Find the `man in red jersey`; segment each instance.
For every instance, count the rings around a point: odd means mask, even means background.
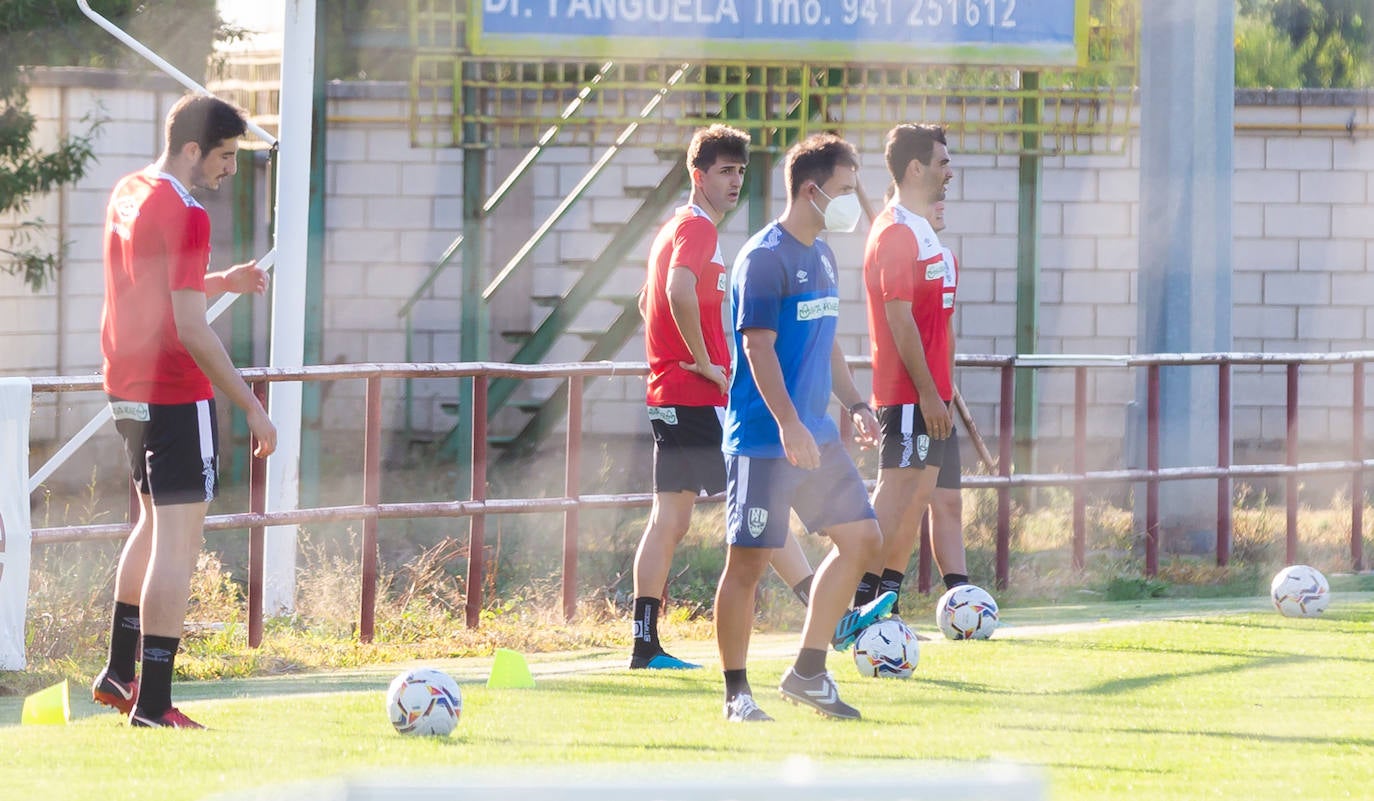
[[[952,317],[946,310],[947,273],[943,248],[927,217],[953,177],[944,130],[939,126],[902,124],[889,131],[884,155],[897,192],[872,225],[866,246],[864,268],[873,369],[873,398],[881,431],[878,480],[873,503],[884,538],[881,574],[868,572],[862,578],[855,596],[856,606],[888,591],[898,593],[920,528],[910,523],[929,505],[947,450],[957,453],[949,404],[952,397]]]
[[[654,503],[635,558],[632,669],[693,669],[701,666],[666,654],[660,642],[656,623],[675,547],[687,531],[697,494],[723,492],[726,483],[720,414],[726,401],[730,363],[721,310],[727,284],[726,268],[718,243],[718,224],[738,203],[748,159],[749,134],[720,124],[697,130],[688,146],[687,165],[693,183],[689,199],[661,229],[651,248],[645,288],[640,298],[649,370],[646,400],[654,441]],[[773,564],[805,604],[812,572],[799,543],[792,536]]]
[[[258,445],[253,454],[261,459],[274,451],[277,431],[206,321],[207,295],[223,292],[260,293],[266,290],[266,274],[252,262],[209,274],[210,219],[191,193],[191,188],[215,189],[236,171],[238,140],[247,131],[243,116],[234,106],[212,97],[186,96],[176,103],[166,119],[166,149],[155,164],[120,180],[108,204],[104,248],[105,286],[101,342],[104,361],[104,383],[117,429],[124,442],[140,504],[140,515],[122,551],[116,576],[114,613],[109,660],[93,683],[93,700],[129,714],[130,725],[145,727],[204,728],[171,705],[171,679],[208,505],[217,492],[217,432],[213,389],[217,388],[244,411]],[[136,677],[134,661],[142,637],[141,676]]]

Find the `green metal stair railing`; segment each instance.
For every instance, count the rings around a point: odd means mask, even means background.
[[[629,220],[619,228],[599,256],[588,265],[561,301],[551,308],[547,316],[510,359],[513,363],[537,363],[544,357],[581,311],[598,296],[599,290],[612,273],[618,268],[647,231],[659,222],[662,212],[680,197],[687,187],[689,181],[684,155],[676,159],[663,178],[644,199]],[[488,418],[507,404],[522,382],[512,378],[499,378],[491,381],[488,391]],[[627,325],[639,326],[637,307],[626,321],[630,310],[628,306],[602,340],[609,343],[612,332],[620,337],[616,351],[630,335],[623,332]],[[440,447],[440,454],[452,455],[457,445],[454,428],[445,436]],[[588,353],[588,359],[609,358]],[[526,435],[523,429],[517,438]]]
[[[558,120],[547,128],[522,159],[481,206],[484,219],[497,209],[509,193],[530,170],[538,159],[553,142],[565,124],[581,110],[602,82],[612,72],[613,62],[605,62],[564,108]],[[397,316],[405,318],[405,357],[407,362],[414,362],[414,308],[449,266],[466,239],[461,232],[451,241],[426,277],[399,310]],[[408,378],[405,382],[405,428],[408,437],[413,431],[413,380]]]

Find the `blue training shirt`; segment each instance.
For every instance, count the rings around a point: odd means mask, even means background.
[[[819,445],[838,439],[839,431],[828,410],[832,387],[830,359],[837,326],[839,300],[834,253],[821,239],[806,247],[775,221],[750,238],[738,255],[733,268],[731,296],[737,369],[731,382],[725,416],[723,449],[725,453],[759,458],[784,458],[778,425],[759,392],[743,349],[743,329],[750,328],[770,329],[777,333],[775,348],[789,395],[803,423]]]

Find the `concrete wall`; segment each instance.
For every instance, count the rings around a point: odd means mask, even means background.
[[[1307,353],[1366,348],[1374,333],[1374,116],[1369,93],[1237,92],[1235,195],[1234,350]],[[327,362],[404,361],[406,328],[396,313],[461,227],[462,152],[410,147],[408,94],[402,85],[360,83],[331,86],[323,359]],[[106,120],[96,145],[101,160],[79,184],[36,202],[29,214],[47,219],[71,247],[56,285],[33,295],[17,280],[0,276],[0,326],[6,345],[1,371],[7,374],[80,374],[99,369],[100,227],[106,194],[117,177],[148,162],[160,147],[160,119],[179,93],[174,87],[85,71],[51,71],[37,74],[30,98],[44,136],[79,128],[86,113]],[[1040,353],[1130,354],[1135,348],[1139,146],[1133,139],[1120,155],[1046,158],[1044,165]],[[963,264],[957,324],[961,354],[1014,352],[1017,158],[955,154],[946,239]],[[491,359],[503,360],[516,348],[501,333],[534,329],[545,312],[531,297],[561,294],[638,205],[637,195],[663,178],[669,163],[650,148],[632,149],[611,163],[492,305]],[[488,276],[495,272],[603,153],[600,147],[552,147],[488,222]],[[1235,436],[1243,443],[1277,442],[1285,433],[1283,371],[1245,368],[1235,374]],[[1315,448],[1342,442],[1348,436],[1350,369],[1304,368],[1302,437]],[[415,309],[414,360],[458,359],[460,270],[447,271]],[[1127,404],[1135,397],[1132,376],[1125,370],[1101,370],[1091,376],[1089,434],[1100,443],[1103,463],[1120,463]],[[600,381],[590,389],[587,421],[590,432],[642,434],[642,380]],[[841,318],[842,345],[852,354],[867,353],[860,273],[863,232],[831,239],[846,270],[841,280],[847,311]],[[1072,432],[1071,373],[1044,374],[1039,434],[1048,441]],[[958,379],[985,435],[995,431],[996,371],[965,369]],[[35,440],[67,436],[84,422],[97,398],[68,398],[34,420]],[[445,430],[454,420],[439,405],[457,395],[452,380],[419,384],[413,415],[418,429]],[[324,404],[325,428],[360,428],[361,381],[331,387]],[[642,280],[646,235],[603,291],[605,298],[634,294]],[[496,149],[489,158],[488,191],[505,177],[524,149]],[[619,307],[607,300],[594,302],[573,328],[593,330],[607,326]],[[865,152],[861,179],[875,197],[887,180],[879,152]],[[748,236],[744,207],[722,231],[727,260]],[[387,425],[403,426],[403,385],[387,384]],[[585,355],[586,341],[571,336],[557,346],[548,361],[575,361]],[[221,242],[230,229],[226,197],[207,197]],[[782,170],[775,169],[772,214],[783,207]],[[624,347],[617,359],[642,360],[641,340]],[[228,245],[216,248],[217,267],[227,263]]]

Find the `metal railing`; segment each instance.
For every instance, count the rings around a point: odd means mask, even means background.
[[[1094,485],[1145,484],[1144,575],[1157,574],[1160,520],[1159,485],[1166,481],[1208,479],[1217,480],[1217,564],[1224,567],[1230,560],[1232,479],[1282,475],[1286,481],[1286,561],[1292,563],[1297,557],[1298,476],[1321,473],[1350,473],[1351,486],[1350,566],[1363,570],[1363,472],[1374,467],[1374,460],[1364,458],[1365,365],[1374,360],[1374,351],[1333,354],[1166,354],[1139,356],[963,356],[958,365],[1000,371],[996,475],[965,475],[964,487],[994,489],[997,495],[996,587],[1006,588],[1010,570],[1012,488],[1066,486],[1073,496],[1072,549],[1074,567],[1084,567],[1086,544],[1086,488]],[[580,490],[584,382],[591,377],[641,377],[647,373],[647,364],[602,362],[536,365],[488,363],[401,363],[310,366],[295,369],[253,368],[241,372],[262,398],[274,382],[364,380],[367,384],[364,405],[363,493],[362,504],[265,512],[265,462],[254,458],[250,476],[250,511],[207,516],[205,530],[248,529],[250,541],[248,588],[249,643],[257,647],[262,636],[263,531],[266,526],[361,520],[363,529],[359,634],[365,643],[374,637],[379,521],[385,519],[464,517],[471,519],[465,619],[468,627],[477,628],[482,607],[486,519],[493,515],[563,512],[562,606],[565,618],[572,619],[576,606],[579,512],[584,509],[647,507],[653,502],[651,493],[583,494]],[[473,381],[471,489],[468,500],[391,503],[381,502],[382,383],[383,379],[458,378]],[[487,444],[486,405],[490,380],[505,377],[522,379],[563,378],[569,382],[563,497],[494,499],[487,497]],[[1073,473],[1012,474],[1014,371],[1027,368],[1036,370],[1073,369],[1074,379]],[[1089,368],[1137,368],[1147,370],[1146,468],[1087,471],[1087,377]],[[1216,465],[1160,468],[1159,371],[1164,366],[1216,366],[1218,373],[1218,456]],[[1286,462],[1279,464],[1231,465],[1231,368],[1236,365],[1284,365],[1287,371],[1287,415]],[[1298,391],[1300,365],[1353,365],[1351,459],[1301,463],[1298,458]],[[39,528],[32,531],[32,544],[43,544],[127,537],[130,523]],[[99,376],[32,379],[34,393],[100,391]],[[850,359],[855,366],[867,366],[866,359]]]

